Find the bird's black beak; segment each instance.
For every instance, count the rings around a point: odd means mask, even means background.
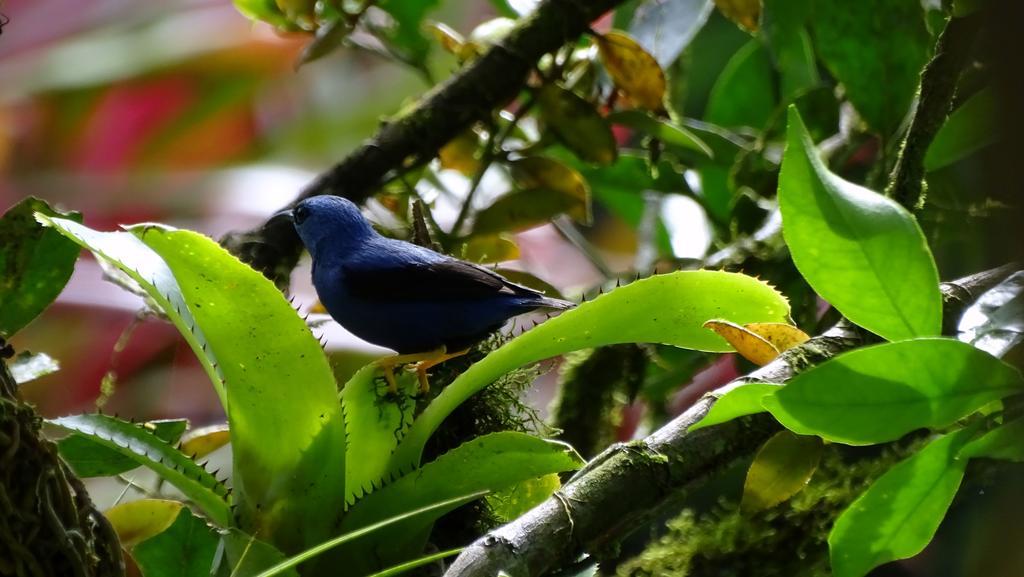
[[[294,223],[294,213],[293,209],[289,208],[277,212],[270,217],[267,222],[268,225],[276,224],[279,222],[283,222]]]

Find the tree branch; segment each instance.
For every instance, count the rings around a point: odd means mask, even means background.
[[[938,131],[948,116],[961,72],[969,58],[974,41],[981,23],[981,15],[977,13],[963,18],[951,18],[937,41],[935,55],[923,70],[919,93],[919,101],[891,177],[886,193],[909,210],[914,211],[924,203],[924,160],[928,149]]]
[[[551,569],[571,563],[583,553],[598,554],[644,524],[666,506],[683,499],[687,490],[703,483],[736,460],[750,454],[781,428],[769,414],[757,414],[689,433],[688,428],[705,416],[716,399],[707,395],[679,417],[645,439],[625,445],[614,446],[596,458],[551,498],[516,520],[488,534],[466,549],[447,572],[446,577],[490,577],[503,572],[511,577],[537,576]],[[843,320],[827,332],[781,355],[775,361],[725,386],[754,381],[782,383],[804,369],[864,343],[865,335]],[[942,285],[946,303],[944,312],[948,329],[955,328],[955,320],[973,300],[1017,270],[1019,266],[1009,265]]]
[[[443,145],[476,122],[485,119],[497,108],[514,98],[523,87],[528,75],[541,57],[582,34],[595,19],[625,0],[545,0],[530,16],[525,18],[502,40],[481,57],[423,96],[413,110],[382,125],[378,132],[338,164],[319,176],[303,190],[293,203],[312,196],[327,194],[342,196],[359,203],[372,195],[383,183],[407,167],[429,161]],[[288,278],[301,253],[301,243],[290,223],[282,219],[272,219],[256,230],[228,235],[223,242],[232,252],[279,284]]]

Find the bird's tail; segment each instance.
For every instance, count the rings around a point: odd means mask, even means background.
[[[576,303],[560,299],[553,298],[544,296],[538,303],[538,308],[557,310],[567,310],[575,307]]]

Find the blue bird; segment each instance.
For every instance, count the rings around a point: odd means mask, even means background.
[[[316,196],[300,202],[292,212],[293,223],[313,261],[312,280],[320,300],[332,317],[353,334],[369,342],[392,349],[399,354],[378,361],[392,391],[398,390],[392,371],[395,366],[414,363],[422,392],[428,390],[427,370],[449,359],[467,353],[470,347],[498,329],[511,317],[537,309],[563,310],[573,307],[573,303],[548,297],[477,265],[450,257],[408,242],[384,237],[375,231],[356,205],[346,199],[333,196]]]

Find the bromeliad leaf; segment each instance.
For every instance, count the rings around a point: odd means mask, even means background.
[[[790,106],[787,144],[779,180],[778,196],[783,219],[783,232],[796,266],[815,291],[853,322],[889,340],[938,335],[941,328],[941,298],[936,267],[922,232],[912,215],[894,201],[865,188],[839,178],[828,170],[818,155],[796,108]]]
[[[843,354],[796,376],[774,394],[763,399],[763,405],[786,427],[797,434],[817,435],[831,441],[855,445],[863,445],[892,441],[916,429],[945,427],[991,402],[1024,391],[1024,381],[1016,369],[969,345],[949,339],[933,338],[911,340],[868,347]]]
[[[144,427],[101,414],[86,414],[49,420],[51,424],[79,434],[153,471],[180,490],[189,499],[194,502],[216,523],[226,526],[230,521],[228,489],[209,472]],[[62,452],[74,469],[76,455],[65,453],[68,449],[64,446]]]
[[[785,322],[790,308],[784,297],[767,284],[746,275],[716,271],[687,271],[655,276],[621,287],[550,320],[509,342],[472,366],[447,387],[418,417],[392,457],[391,472],[406,471],[419,464],[421,452],[428,438],[447,416],[466,399],[510,370],[571,351],[613,344],[650,342],[706,351],[724,352],[732,349],[721,337],[701,327],[708,318],[726,318],[734,322]]]
[[[930,541],[943,518],[962,480],[968,459],[956,459],[956,454],[975,432],[971,429],[963,429],[936,439],[916,454],[895,466],[879,478],[837,518],[828,540],[833,571],[836,577],[862,577],[875,567],[887,562],[911,557],[921,551]]]

